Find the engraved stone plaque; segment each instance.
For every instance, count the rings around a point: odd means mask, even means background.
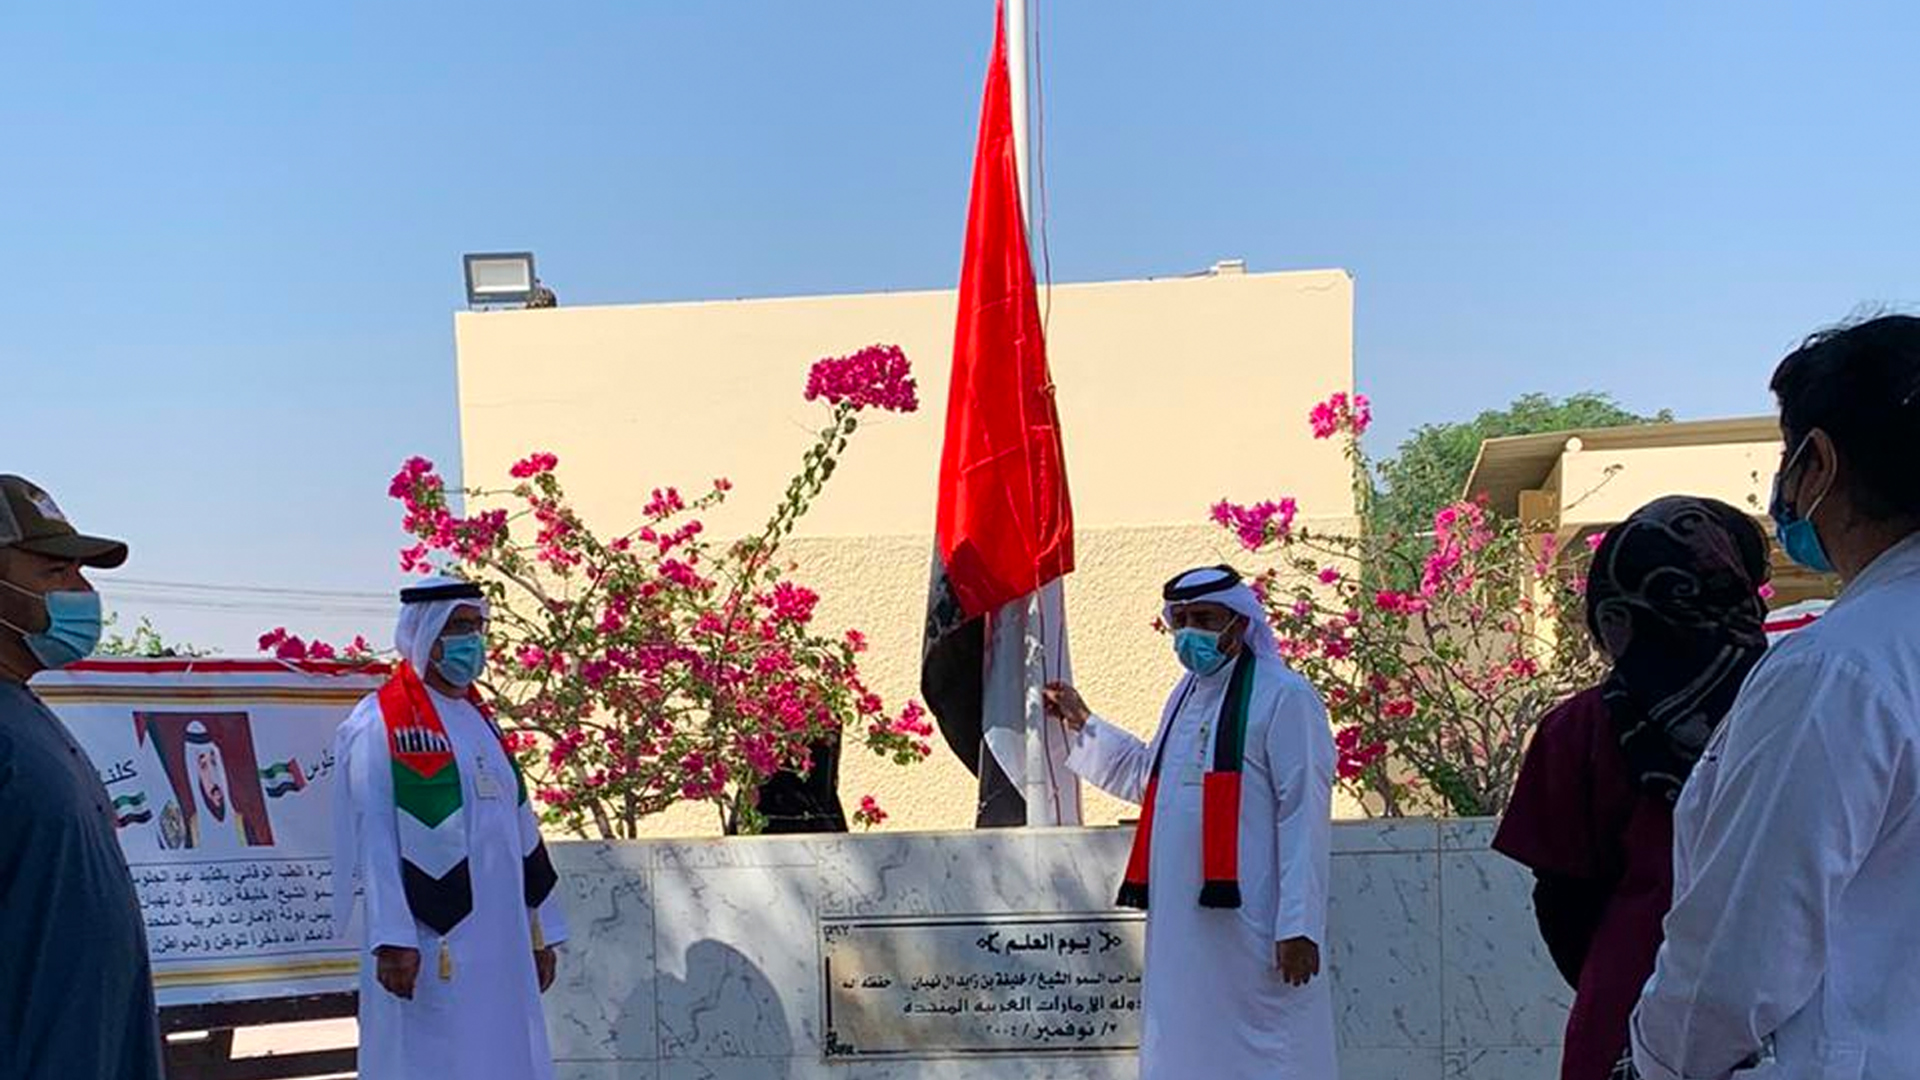
[[[820,926],[825,1050],[828,1059],[1049,1055],[1130,1052],[1138,1048],[1145,929],[1142,915],[1101,913],[976,916],[926,916],[825,919]]]

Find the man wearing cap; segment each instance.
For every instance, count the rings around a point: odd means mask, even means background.
[[[401,660],[384,688],[363,700],[339,730],[334,757],[344,764],[344,786],[335,794],[335,921],[347,933],[360,885],[366,954],[361,973],[359,1076],[364,1080],[551,1080],[553,1071],[540,996],[554,981],[556,946],[566,937],[554,873],[519,771],[475,686],[486,658],[487,603],[479,586],[452,578],[435,578],[403,591],[396,643]]]
[[[79,534],[44,490],[18,476],[0,476],[0,823],[0,988],[0,1076],[12,1080],[162,1080],[163,1068],[144,924],[135,890],[117,839],[114,816],[98,773],[64,726],[26,686],[34,674],[68,666],[94,651],[102,631],[101,605],[81,568],[113,569],[126,562],[126,544]]]
[[[1329,1080],[1337,1075],[1330,989],[1321,974],[1326,920],[1334,750],[1326,711],[1314,689],[1283,663],[1259,599],[1230,567],[1191,570],[1166,584],[1163,615],[1185,674],[1171,696],[1151,744],[1094,715],[1074,688],[1059,683],[1046,689],[1047,708],[1076,733],[1067,767],[1102,790],[1143,807],[1117,903],[1148,911],[1141,1061],[1141,1080]]]

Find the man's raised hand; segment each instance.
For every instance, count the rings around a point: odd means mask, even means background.
[[[1092,714],[1077,690],[1068,683],[1056,682],[1047,685],[1043,691],[1044,706],[1048,715],[1062,721],[1070,729],[1077,732],[1082,729]]]

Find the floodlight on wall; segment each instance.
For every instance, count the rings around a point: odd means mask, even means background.
[[[468,304],[472,306],[509,305],[527,305],[535,297],[538,284],[534,269],[534,258],[531,252],[509,252],[505,253],[475,253],[463,255]]]

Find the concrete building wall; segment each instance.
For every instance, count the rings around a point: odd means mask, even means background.
[[[719,475],[735,482],[730,503],[706,519],[710,534],[729,537],[756,529],[779,496],[825,412],[801,399],[810,363],[879,342],[900,344],[913,362],[923,404],[915,415],[869,417],[788,552],[823,599],[817,616],[823,628],[858,627],[870,637],[869,682],[895,706],[917,693],[918,665],[955,312],[951,291],[478,313],[456,315],[464,475],[469,485],[503,486],[510,463],[536,449],[559,454],[561,478],[590,525],[602,531],[630,527],[655,486],[701,489]],[[1352,384],[1352,283],[1338,270],[1057,286],[1051,292],[1048,331],[1076,513],[1079,569],[1068,581],[1070,633],[1078,681],[1097,708],[1139,731],[1149,731],[1177,671],[1165,641],[1151,629],[1160,583],[1181,567],[1235,557],[1232,540],[1206,522],[1211,502],[1294,496],[1304,518],[1321,525],[1349,523],[1353,513],[1347,466],[1336,444],[1312,440],[1305,420],[1313,403]],[[932,761],[904,770],[849,752],[843,769],[842,796],[877,795],[903,828],[965,827],[973,820],[972,776],[941,747]],[[663,815],[655,834],[714,831],[710,810]],[[1132,811],[1090,792],[1088,821],[1111,822]]]
[[[1623,520],[1646,503],[1670,494],[1683,493],[1715,497],[1759,517],[1766,513],[1772,482],[1780,457],[1780,441],[1725,444],[1727,445],[1582,451],[1568,453],[1561,460],[1562,526],[1573,528],[1606,527]]]

